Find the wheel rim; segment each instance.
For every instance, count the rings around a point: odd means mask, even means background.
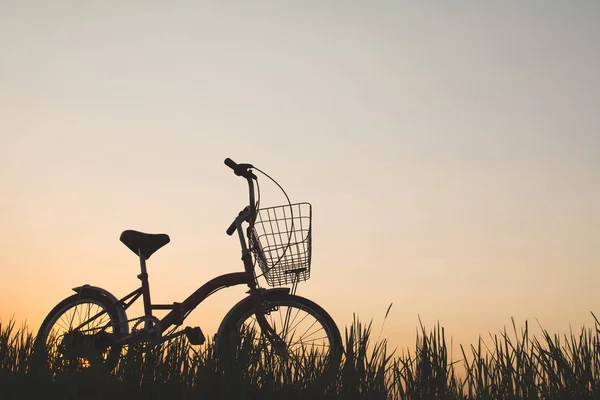
[[[236,333],[239,337],[236,342],[237,359],[248,366],[248,374],[260,375],[262,371],[268,370],[273,375],[268,378],[281,383],[300,383],[307,384],[322,376],[330,368],[334,350],[334,334],[324,318],[311,308],[295,301],[278,300],[265,302],[267,312],[265,316],[270,325],[286,344],[287,348],[285,355],[278,355],[269,342],[261,333],[261,329],[253,312],[249,311],[238,321]]]
[[[104,305],[100,302],[92,299],[83,299],[73,303],[66,304],[57,311],[44,332],[44,346],[49,366],[55,370],[60,370],[67,367],[86,368],[96,361],[105,361],[114,356],[110,343],[114,335],[114,322]]]

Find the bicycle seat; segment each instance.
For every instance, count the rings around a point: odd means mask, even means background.
[[[170,242],[170,237],[166,234],[149,234],[131,230],[126,230],[122,232],[119,240],[137,255],[143,256],[145,260],[149,259],[152,254],[162,247]]]

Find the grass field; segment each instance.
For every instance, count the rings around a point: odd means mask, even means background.
[[[241,378],[238,374],[223,372],[215,359],[213,342],[200,347],[189,345],[185,339],[175,340],[167,346],[144,353],[134,348],[129,349],[112,372],[93,366],[82,371],[64,371],[53,378],[41,369],[33,351],[34,336],[26,327],[18,328],[14,322],[0,323],[0,399],[231,399],[537,399],[600,399],[600,324],[593,314],[594,326],[564,335],[551,334],[543,330],[540,337],[530,337],[527,323],[521,328],[513,327],[467,347],[461,346],[460,359],[450,360],[445,330],[438,325],[429,330],[421,325],[414,348],[400,353],[389,353],[385,341],[371,342],[371,325],[356,320],[343,332],[345,353],[341,366],[332,380],[315,386],[301,387],[269,382],[269,365]]]

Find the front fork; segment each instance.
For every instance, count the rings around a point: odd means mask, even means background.
[[[283,339],[276,333],[267,320],[265,316],[266,313],[261,292],[257,287],[256,281],[254,278],[254,273],[251,256],[249,252],[246,252],[242,258],[244,262],[246,272],[253,279],[249,279],[250,296],[252,300],[256,319],[261,329],[261,331],[270,343],[275,351],[280,356],[284,356],[287,351],[287,345]]]

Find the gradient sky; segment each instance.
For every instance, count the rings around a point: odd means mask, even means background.
[[[0,206],[0,320],[12,317],[36,330],[47,312],[77,284],[96,284],[121,297],[137,287],[138,260],[118,239],[122,229],[169,233],[172,242],[148,261],[153,300],[158,303],[181,301],[208,278],[241,269],[238,243],[223,232],[246,201],[245,184],[222,164],[225,157],[253,163],[277,178],[294,201],[311,201],[314,208],[313,274],[298,291],[327,308],[342,329],[356,312],[364,321],[372,318],[378,334],[387,305],[394,303],[383,332],[395,347],[413,344],[419,316],[429,328],[439,320],[456,342],[468,344],[511,323],[539,322],[553,333],[592,324],[591,310],[600,313],[600,156],[600,4],[596,1],[461,1],[449,2],[367,1],[238,2],[128,1],[79,2],[1,1],[0,6]],[[221,292],[199,307],[187,321],[212,335],[227,310],[245,293],[242,287]],[[263,204],[282,204],[283,198],[264,180]]]

